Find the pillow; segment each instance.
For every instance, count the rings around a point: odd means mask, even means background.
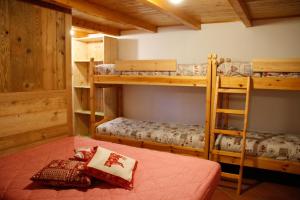
[[[137,161],[131,158],[109,150],[99,146],[96,151],[93,157],[86,165],[85,169],[85,173],[97,179],[103,180],[113,185],[119,186],[131,190],[133,187],[133,178],[135,170],[137,166]]]
[[[83,173],[83,170],[85,166],[85,163],[83,162],[71,160],[53,160],[46,166],[41,170],[31,177],[31,180],[40,184],[55,186],[62,187],[89,187],[91,184],[91,179]]]
[[[75,160],[83,161],[87,161],[91,159],[96,151],[96,148],[98,147],[80,147],[75,149],[74,150],[75,154],[74,156]]]

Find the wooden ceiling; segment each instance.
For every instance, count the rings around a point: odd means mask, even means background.
[[[168,0],[43,0],[48,2],[72,9],[73,21],[74,26],[114,35],[120,35],[121,31],[137,29],[153,32],[157,32],[157,27],[174,26],[183,25],[190,29],[201,30],[201,24],[224,22],[242,21],[246,27],[252,27],[254,21],[258,20],[279,18],[296,17],[300,16],[300,0],[183,0],[180,4],[176,5],[171,4]]]

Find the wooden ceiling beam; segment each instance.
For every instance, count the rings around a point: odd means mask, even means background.
[[[234,10],[235,12],[247,28],[252,26],[252,22],[250,16],[247,6],[244,0],[228,0],[228,1]]]
[[[104,25],[90,21],[76,17],[73,16],[72,19],[72,26],[82,28],[98,31],[107,34],[112,35],[119,36],[121,32],[121,30],[119,29]]]
[[[201,29],[201,22],[187,15],[174,6],[169,3],[165,0],[137,0],[140,2],[157,10],[158,10],[163,13],[170,16],[175,19],[179,21],[186,26],[191,28],[197,30]]]
[[[90,15],[102,18],[104,19],[122,24],[128,24],[133,26],[138,29],[141,29],[152,32],[157,32],[157,27],[154,25],[144,21],[113,10],[100,6],[97,4],[86,1],[80,0],[43,0],[45,1],[54,3],[63,6],[67,7],[72,8]]]

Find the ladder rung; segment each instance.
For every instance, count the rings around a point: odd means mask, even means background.
[[[233,114],[237,114],[244,115],[245,113],[245,111],[244,110],[230,109],[217,109],[216,112],[220,113]]]
[[[218,92],[223,93],[231,93],[242,94],[246,94],[247,92],[247,90],[245,89],[228,89],[220,88],[219,87]]]
[[[235,174],[223,172],[221,172],[221,177],[232,179],[239,179],[240,178],[239,174]]]
[[[234,130],[229,130],[219,129],[215,129],[214,132],[215,133],[227,135],[238,136],[242,136],[243,132],[244,131]]]
[[[239,152],[233,152],[227,151],[217,150],[215,149],[211,151],[213,152],[211,153],[219,155],[228,156],[234,157],[241,158],[241,153]]]

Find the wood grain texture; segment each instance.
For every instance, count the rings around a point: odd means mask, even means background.
[[[253,72],[300,72],[300,59],[276,59],[278,60],[272,59],[254,59],[256,60],[252,60],[253,70]]]
[[[148,76],[137,76],[129,75],[131,76],[121,75],[95,75],[94,78],[95,83],[100,84],[115,84],[136,85],[151,85],[172,86],[185,86],[192,87],[190,86],[197,87],[205,87],[207,86],[207,82],[206,77],[202,76]]]
[[[68,92],[66,80],[71,77],[66,75],[66,67],[71,56],[66,47],[67,39],[70,45],[69,31],[65,28],[68,22],[71,27],[71,21],[66,22],[66,14],[58,11],[40,7],[23,1],[9,0],[2,0],[0,3],[0,38],[1,42],[0,51],[0,142],[0,151],[10,152],[20,148],[24,145],[27,145],[70,133],[67,125],[73,123],[67,115],[67,111],[72,105],[68,98]]]

